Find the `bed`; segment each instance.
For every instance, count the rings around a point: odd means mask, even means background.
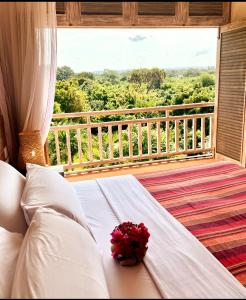
[[[154,278],[158,270],[151,270],[151,266],[145,263],[141,272],[140,281],[136,281],[136,275],[134,270],[127,270],[128,282],[135,281],[134,286],[130,284],[130,291],[123,275],[118,273],[110,263],[110,257],[108,245],[109,236],[105,233],[109,232],[117,223],[131,219],[145,222],[151,228],[152,234],[158,224],[151,225],[152,220],[147,218],[148,211],[142,208],[149,203],[143,201],[143,195],[150,199],[149,194],[167,211],[194,236],[213,254],[217,261],[224,265],[242,285],[245,285],[246,249],[246,220],[245,216],[246,202],[246,171],[238,165],[226,162],[212,164],[175,171],[152,173],[134,176],[123,176],[73,183],[86,214],[89,223],[105,259],[105,268],[108,272],[110,293],[114,298],[147,297],[165,297],[165,290],[160,292],[161,288],[157,278]],[[207,293],[200,290],[198,294],[190,288],[195,282],[187,282],[184,277],[193,275],[194,270],[184,270],[183,277],[166,272],[169,278],[173,277],[178,283],[175,287],[176,293],[168,292],[166,296],[171,298],[188,297],[205,297],[209,297]],[[178,291],[181,281],[189,288]],[[153,211],[156,222],[161,222]],[[119,282],[121,282],[122,290],[118,291]],[[206,259],[204,251],[200,259]],[[175,272],[181,272],[181,265]],[[164,231],[160,231],[161,235],[168,234]],[[163,244],[163,257],[166,249]],[[166,251],[169,257],[174,254]],[[127,210],[122,213],[126,205]],[[220,291],[216,296],[222,295]],[[216,294],[212,293],[211,298]],[[129,204],[127,199],[131,199]],[[184,230],[180,226],[179,230]],[[197,268],[196,263],[193,268]],[[214,274],[210,274],[212,279]],[[116,274],[113,276],[109,273]],[[161,270],[165,272],[165,268]]]
[[[27,175],[25,179],[13,170],[9,171],[13,179],[18,174],[18,193],[13,194],[13,184],[11,188],[11,199],[18,197],[19,207],[13,211],[13,215],[4,223],[0,221],[0,225],[12,232],[7,241],[15,239],[15,243],[11,243],[7,250],[2,247],[0,230],[0,263],[3,263],[2,250],[7,258],[12,246],[13,259],[9,264],[8,278],[12,278],[5,295],[15,298],[58,298],[62,297],[83,298],[240,298],[246,299],[245,278],[245,217],[246,171],[235,164],[223,162],[204,166],[134,176],[128,175],[69,183],[56,172],[43,167],[32,165],[27,165]],[[111,256],[110,234],[115,226],[124,221],[143,222],[149,228],[150,236],[147,252],[143,262],[133,267],[121,267]],[[0,170],[4,176],[0,181],[7,180],[7,164],[0,163]],[[20,229],[19,223],[14,227],[13,220],[23,221],[23,213],[26,224]],[[8,233],[3,231],[5,245]],[[24,235],[21,243],[20,234]],[[0,196],[0,204],[4,203]],[[13,265],[16,269],[13,275]]]

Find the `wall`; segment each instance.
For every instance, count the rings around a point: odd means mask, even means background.
[[[246,21],[246,2],[231,2],[231,20],[232,24],[233,22],[242,21]]]

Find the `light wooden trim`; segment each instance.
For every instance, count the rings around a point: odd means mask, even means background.
[[[127,27],[129,24],[134,25],[135,25],[137,20],[137,16],[138,4],[137,2],[123,2],[123,13],[124,23]]]
[[[176,2],[176,13],[177,23],[182,25],[183,27],[186,23],[188,18],[188,2]]]
[[[81,133],[80,129],[77,129],[76,134],[77,141],[78,147],[78,151],[79,161],[82,162],[82,156],[81,141]]]
[[[197,140],[196,135],[197,127],[197,123],[196,125],[197,119],[195,118],[193,118],[192,121],[193,136],[193,150],[196,150],[197,147],[196,146]]]
[[[187,21],[186,25],[196,27],[202,27],[200,26],[207,27],[211,27],[220,26],[225,24],[224,17],[222,16],[189,16],[187,20]]]
[[[100,160],[103,160],[103,148],[102,133],[102,127],[98,127],[98,138],[99,150],[99,154]]]
[[[120,27],[125,28],[140,27],[179,27],[184,26],[188,27],[192,26],[197,27],[206,27],[210,26],[212,27],[224,25],[230,21],[230,2],[223,2],[223,16],[204,16],[198,17],[188,16],[188,8],[189,2],[175,2],[175,16],[164,16],[154,15],[152,16],[138,15],[138,2],[130,2],[122,1],[122,15],[102,15],[100,14],[88,15],[81,13],[81,6],[83,9],[83,2],[65,2],[65,14],[57,14],[57,27],[87,27],[91,28],[95,27],[104,28],[115,28]]]
[[[223,2],[223,14],[224,24],[226,24],[230,22],[231,20],[231,2]]]
[[[217,120],[218,122],[217,118],[219,102],[219,97],[220,71],[220,67],[221,49],[221,31],[222,30],[218,29],[217,52],[216,59],[216,76],[215,93],[214,112],[213,132],[213,145],[215,148],[215,152],[216,154],[217,144]]]
[[[196,108],[213,107],[215,103],[209,102],[207,103],[198,103],[184,104],[178,105],[164,106],[160,106],[144,108],[135,108],[129,109],[115,110],[111,110],[93,111],[85,112],[65,113],[53,114],[52,119],[73,118],[83,117],[94,116],[102,116],[115,115],[128,114],[132,114],[150,112],[172,111],[177,110]]]
[[[210,148],[214,146],[213,141],[213,128],[214,124],[213,126],[214,121],[213,117],[210,117],[209,120],[209,146]]]
[[[99,165],[114,163],[128,162],[132,160],[151,159],[158,159],[165,156],[173,156],[185,154],[207,153],[208,152],[213,151],[213,147],[209,147],[204,144],[203,149],[196,149],[193,142],[194,149],[188,149],[188,120],[193,120],[193,134],[196,141],[196,130],[194,129],[194,125],[197,119],[205,120],[205,118],[212,118],[214,114],[212,113],[205,113],[188,115],[174,116],[170,115],[170,107],[165,107],[165,117],[150,118],[142,119],[128,119],[120,121],[114,121],[94,123],[91,122],[91,114],[85,115],[87,122],[86,124],[79,124],[55,126],[50,128],[50,132],[54,131],[55,136],[58,136],[58,132],[62,130],[66,131],[66,137],[68,153],[68,161],[67,165],[74,169],[79,164],[72,162],[70,142],[70,134],[71,130],[77,130],[77,142],[81,144],[78,133],[83,128],[87,130],[87,138],[89,159],[83,161],[79,153],[80,166],[86,167],[90,166],[91,167]],[[98,132],[99,156],[99,160],[93,158],[93,149],[92,144],[93,142],[91,128],[97,128]],[[102,130],[103,126],[108,128],[109,156],[105,160],[103,154],[103,141]],[[123,125],[127,126],[128,133],[129,155],[125,156],[123,152],[122,129]],[[119,153],[119,157],[115,157],[113,152],[114,148],[113,133],[112,126],[118,126]],[[133,127],[137,126],[138,134],[138,154],[134,156],[133,149],[132,133]],[[143,155],[142,150],[142,126],[147,126],[147,139],[148,153]],[[174,122],[175,126],[175,150],[170,152],[170,121]],[[165,124],[166,134],[166,152],[161,152],[161,124]],[[152,153],[152,124],[155,124],[156,128],[157,142],[157,153]],[[181,120],[184,125],[184,150],[180,149],[179,144],[179,126]],[[206,124],[202,122],[203,141],[206,135],[204,129]],[[78,151],[81,151],[78,144]],[[214,105],[208,104],[209,107]],[[58,145],[56,139],[56,147]],[[60,166],[60,161],[57,162]]]
[[[220,27],[221,34],[222,33],[226,33],[224,32],[235,30],[240,29],[244,27],[246,27],[246,21],[239,21],[231,23],[230,23]]]
[[[133,150],[132,135],[132,124],[129,124],[128,127],[128,134],[129,150],[129,157],[132,158],[133,154]]]
[[[177,121],[181,120],[190,119],[196,118],[196,119],[204,117],[208,117],[213,116],[213,113],[208,113],[204,114],[195,114],[178,116],[162,117],[157,118],[141,119],[126,120],[118,121],[114,121],[95,123],[84,124],[68,125],[63,125],[51,126],[50,131],[60,130],[64,130],[68,128],[70,129],[85,128],[96,128],[101,126],[102,127],[106,127],[110,125],[114,126],[119,125],[137,124],[140,123],[144,124],[147,123],[152,123],[160,121],[162,122],[167,121],[173,121],[177,120]]]
[[[60,164],[61,164],[60,155],[59,139],[58,135],[58,131],[56,131],[54,132],[55,140],[56,151],[57,163]]]
[[[188,147],[188,120],[186,120],[188,119],[184,120],[184,150],[187,151]]]
[[[136,162],[118,165],[107,166],[103,167],[97,167],[89,168],[85,170],[75,171],[67,171],[66,173],[66,177],[68,178],[79,174],[83,175],[86,174],[102,172],[106,171],[123,169],[127,168],[136,167],[147,166],[163,164],[175,162],[180,162],[178,161],[184,162],[184,158],[179,158],[175,157],[177,158],[169,158],[154,160],[146,162],[147,161]],[[213,159],[212,155],[208,153],[204,153],[206,154],[201,154],[197,155],[189,156],[185,158],[185,161],[194,161],[205,160],[205,159],[209,160]]]
[[[132,2],[123,2],[122,5],[122,9],[123,19],[124,25],[128,25],[127,24],[131,23],[132,15]]]
[[[64,7],[65,9],[64,14],[56,14],[57,18],[57,26],[63,27],[67,27],[67,26],[71,25],[69,21],[69,15],[68,17],[70,9],[69,7],[70,3],[71,2],[64,2]]]
[[[167,24],[171,26],[175,26],[182,25],[178,23],[178,20],[176,16],[160,16],[138,15],[137,18],[136,26],[140,26],[159,27],[164,26],[164,28]]]
[[[140,123],[138,123],[138,152],[139,156],[142,156],[142,124]]]
[[[166,152],[169,153],[170,149],[170,126],[169,121],[167,121],[165,122],[166,126]],[[169,118],[169,112],[167,109],[166,114],[166,118]]]
[[[139,2],[131,2],[134,3],[131,8],[132,10],[132,17],[131,21],[129,25],[131,26],[132,25],[137,27],[146,26],[152,27],[161,26],[166,26],[167,24],[171,26],[177,25],[181,25],[182,24],[178,22],[179,20],[177,17],[177,4],[178,2],[175,3],[175,15],[171,16],[159,15],[140,15],[138,14]]]
[[[179,120],[175,120],[175,151],[178,152],[179,150]]]
[[[160,154],[161,152],[161,133],[160,122],[159,120],[156,124],[157,128],[157,153]]]
[[[113,154],[114,156],[113,149],[113,138],[112,131],[112,127],[110,124],[108,127],[109,144],[109,158],[112,159],[113,159]]]
[[[147,135],[148,151],[148,155],[151,155],[152,151],[152,141],[151,134],[152,136],[151,132],[151,128],[152,122],[150,124],[148,121],[147,126]]]
[[[220,160],[229,161],[235,163],[239,165],[241,164],[240,162],[229,157],[223,155],[219,153],[215,153],[215,159]]]
[[[201,149],[182,151],[177,151],[179,152],[173,151],[168,153],[164,152],[163,151],[160,155],[156,153],[157,154],[145,154],[140,157],[141,156],[133,156],[131,160],[137,160],[158,158],[164,156],[171,156],[187,154],[188,154],[209,153],[213,151],[213,148],[210,148],[206,149]],[[128,157],[124,157],[121,159],[117,159],[119,158],[100,160],[91,162],[75,163],[73,165],[65,164],[63,165],[64,169],[78,168],[81,167],[91,167],[103,164],[120,163],[124,162],[128,162],[130,159],[129,155]],[[119,166],[114,166],[117,167]]]
[[[205,149],[205,118],[201,118],[201,148],[204,149]]]
[[[129,25],[130,20],[129,15],[130,5],[127,4],[127,2],[122,2],[122,13],[121,15],[115,14],[116,15],[106,14],[84,14],[83,11],[83,7],[84,3],[82,2],[76,2],[80,5],[78,6],[77,7],[77,16],[79,13],[79,22],[74,21],[75,26],[80,27],[124,27],[125,25]]]
[[[226,24],[229,23],[230,19],[230,15],[231,3],[229,2],[223,2],[223,9],[222,7],[223,15],[221,16],[189,16],[189,3],[191,2],[185,2],[188,3],[188,9],[187,7],[188,12],[187,21],[186,19],[185,25],[190,26],[194,26],[199,27],[203,26],[210,27],[221,26]]]
[[[69,22],[69,26],[76,26],[82,24],[81,20],[80,7],[80,3],[82,2],[67,2],[68,9],[67,13]]]
[[[119,158],[122,158],[123,156],[123,151],[122,136],[122,125],[120,125],[122,124],[118,125],[118,131],[119,147]]]
[[[87,137],[88,149],[89,157],[89,161],[92,161],[93,159],[92,144],[92,140],[91,127],[87,127]]]
[[[67,129],[65,130],[66,136],[66,142],[67,150],[68,162],[71,166],[72,162],[71,150],[70,137],[70,133],[69,129]]]
[[[125,24],[124,23],[123,15],[99,15],[83,15],[82,18],[83,18],[83,22],[82,24],[78,24],[77,27],[81,27],[92,28],[97,27],[104,28],[113,27],[111,28],[120,27],[124,27]]]

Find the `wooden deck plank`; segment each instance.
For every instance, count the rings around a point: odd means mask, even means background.
[[[151,172],[156,171],[176,169],[192,166],[204,164],[209,164],[220,160],[212,158],[205,158],[199,159],[195,158],[192,160],[188,160],[172,161],[159,163],[157,162],[156,164],[148,165],[148,163],[145,165],[130,167],[128,167],[116,170],[103,171],[92,173],[85,174],[67,175],[65,177],[68,181],[72,182],[92,179],[99,178],[115,176],[130,174],[137,174]]]

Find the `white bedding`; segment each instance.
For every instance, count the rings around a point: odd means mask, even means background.
[[[88,299],[108,299],[109,295],[105,278],[100,254],[93,239],[88,231],[72,219],[49,208],[39,208],[34,215],[21,246],[16,266],[12,289],[11,298],[16,299],[79,299],[83,298]]]
[[[189,231],[165,210],[133,176],[128,175],[73,183],[83,207],[90,226],[99,248],[103,255],[104,265],[109,292],[112,298],[246,298],[246,292],[244,288]],[[110,234],[115,226],[127,219],[136,223],[143,222],[149,229],[150,235],[149,247],[143,264],[133,267],[122,267],[112,260],[110,249]]]

